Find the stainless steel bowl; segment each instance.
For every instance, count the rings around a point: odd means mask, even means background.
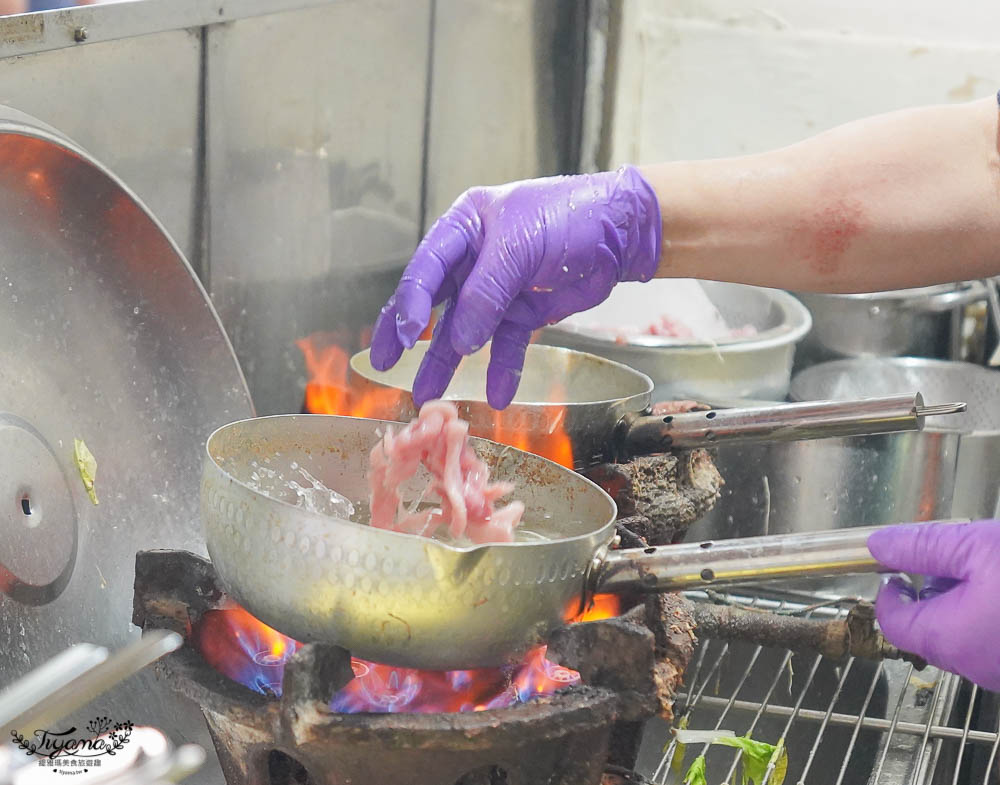
[[[539,337],[542,343],[586,351],[627,365],[648,375],[654,382],[653,400],[696,398],[716,402],[737,399],[783,400],[787,393],[796,346],[810,330],[811,320],[808,310],[795,298],[783,291],[736,284],[706,281],[701,283],[705,292],[730,326],[752,325],[757,333],[751,337],[735,337],[712,343],[697,343],[684,339],[650,336],[630,336],[628,343],[616,342],[613,335],[603,335],[569,327],[565,323],[544,329]],[[665,278],[642,284],[624,284],[616,288],[607,302],[623,299],[637,315],[636,323],[652,322],[663,315],[663,291],[675,283]]]

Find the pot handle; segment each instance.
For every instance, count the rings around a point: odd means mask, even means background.
[[[819,532],[797,533],[610,551],[591,573],[590,593],[661,592],[710,587],[714,588],[762,580],[823,577],[892,571],[881,566],[869,553],[866,542],[872,533],[889,526],[869,526]],[[965,523],[968,519],[924,523]]]
[[[949,414],[965,411],[966,403],[954,403],[926,407],[920,393],[877,398],[830,402],[808,402],[739,409],[721,409],[666,415],[627,415],[619,425],[620,434],[616,441],[621,457],[660,453],[675,449],[687,449],[737,443],[782,442],[921,430],[925,416]]]
[[[962,288],[936,294],[919,296],[902,300],[898,303],[900,308],[908,310],[916,310],[931,313],[941,313],[985,299],[987,295],[986,291],[981,282],[975,281],[969,283]]]

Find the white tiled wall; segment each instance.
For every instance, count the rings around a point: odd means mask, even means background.
[[[808,0],[621,0],[622,32],[616,76],[614,106],[609,124],[608,165],[733,155],[764,150],[791,143],[841,123],[864,116],[913,105],[963,101],[995,93],[1000,87],[1000,2],[993,0]]]

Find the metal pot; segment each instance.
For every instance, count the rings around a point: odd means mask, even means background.
[[[711,514],[691,528],[690,538],[725,537],[833,529],[862,524],[882,524],[956,517],[976,519],[996,515],[1000,469],[1000,374],[971,364],[918,358],[848,359],[817,365],[794,377],[790,397],[799,400],[819,396],[835,400],[916,388],[927,397],[957,395],[969,402],[968,412],[931,423],[922,432],[719,449],[716,461],[727,483],[722,498]]]
[[[633,336],[625,343],[617,342],[612,334],[607,335],[574,328],[566,323],[543,329],[540,334],[540,342],[588,352],[625,364],[648,375],[654,382],[653,400],[692,398],[717,402],[735,399],[783,400],[787,393],[797,344],[809,332],[811,321],[808,310],[794,297],[783,291],[729,283],[704,281],[701,287],[730,326],[752,326],[757,333],[750,337],[735,337],[712,343],[695,343],[690,340],[655,336]],[[663,290],[675,284],[670,280],[662,279],[643,284],[624,284],[616,288],[607,302],[610,308],[636,314],[631,320],[637,323],[651,323],[662,315]]]
[[[918,358],[898,358],[889,360],[847,360],[823,364],[803,372],[793,379],[791,396],[796,399],[807,399],[818,390],[825,389],[834,399],[851,398],[858,393],[873,394],[913,385],[930,395],[950,393],[961,395],[969,404],[968,410],[953,417],[935,420],[926,431],[928,435],[936,433],[943,437],[959,435],[957,460],[954,468],[952,516],[973,518],[992,517],[998,513],[1000,478],[1000,373],[971,364]],[[942,454],[942,468],[948,463]]]
[[[509,542],[472,543],[440,540],[371,526],[362,512],[326,514],[297,505],[297,491],[287,482],[303,469],[328,488],[348,494],[357,511],[365,503],[370,450],[391,422],[361,418],[323,415],[283,415],[240,421],[220,428],[208,439],[201,494],[202,518],[213,565],[226,592],[261,621],[300,641],[322,641],[343,646],[359,657],[393,665],[441,670],[502,665],[522,656],[598,592],[633,594],[730,585],[756,579],[872,573],[882,569],[865,546],[871,530],[754,539],[608,551],[615,533],[616,505],[604,490],[574,472],[535,455],[478,438],[471,444],[498,481],[510,482],[524,509],[524,523],[534,535]],[[421,471],[398,486],[403,505],[423,498],[429,476]],[[266,464],[272,474],[257,473]]]
[[[498,412],[486,403],[484,386],[489,358],[489,346],[461,361],[444,396],[455,402],[472,435],[487,438],[502,435],[524,437],[533,448],[543,450],[557,428],[570,441],[575,469],[585,469],[595,464],[672,450],[736,443],[784,441],[923,429],[925,417],[964,411],[965,403],[926,406],[919,393],[851,401],[767,405],[760,408],[735,408],[661,416],[648,414],[650,378],[624,365],[589,354],[558,347],[535,345],[528,347],[519,388],[512,404]],[[353,356],[350,365],[349,386],[366,400],[366,413],[389,421],[408,421],[418,414],[412,396],[412,380],[430,345],[422,340],[389,371],[374,370],[368,349]]]
[[[961,327],[965,306],[986,300],[986,290],[980,282],[973,281],[921,288],[862,294],[841,295],[800,293],[795,294],[812,314],[812,329],[801,345],[796,365],[802,368],[824,361],[841,358],[915,356],[945,359],[960,359]]]

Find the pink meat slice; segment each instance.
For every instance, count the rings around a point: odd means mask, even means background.
[[[694,338],[694,333],[688,327],[681,322],[663,314],[659,319],[647,327],[644,332],[649,335],[656,336],[683,338]]]
[[[591,326],[587,328],[594,332],[613,334],[615,343],[622,345],[628,344],[633,336],[653,336],[686,339],[699,339],[690,327],[679,320],[663,314],[650,324],[644,327],[631,327]],[[752,324],[726,330],[717,338],[740,338],[753,337],[758,334],[756,329]]]
[[[371,526],[431,537],[440,526],[447,526],[451,537],[479,543],[511,541],[524,513],[524,504],[517,500],[499,509],[495,506],[498,499],[514,490],[511,483],[491,483],[488,467],[477,455],[469,440],[467,423],[459,418],[456,407],[448,401],[432,401],[422,407],[417,418],[396,433],[389,429],[371,453],[369,474]],[[411,512],[403,507],[398,488],[416,474],[422,464],[430,474],[431,480],[424,494],[425,501],[439,500],[438,507]]]

